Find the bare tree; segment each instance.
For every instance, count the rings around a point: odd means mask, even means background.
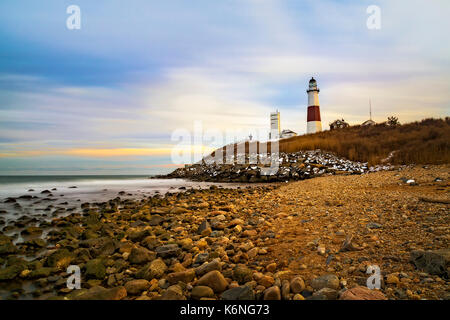
[[[388,117],[387,125],[388,124],[390,126],[396,126],[400,125],[400,124],[397,117],[393,116],[392,116]]]

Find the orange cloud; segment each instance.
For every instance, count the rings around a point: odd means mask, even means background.
[[[87,157],[99,158],[114,157],[152,156],[163,155],[171,155],[172,151],[179,152],[202,152],[207,153],[212,152],[215,148],[199,145],[201,146],[179,146],[160,148],[76,148],[64,150],[23,150],[5,151],[0,154],[2,158],[8,157],[12,158],[17,157],[31,157],[55,155],[63,155]]]

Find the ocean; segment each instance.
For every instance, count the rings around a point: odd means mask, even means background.
[[[16,220],[24,216],[43,216],[43,212],[47,210],[53,211],[59,208],[74,208],[79,209],[81,204],[85,202],[103,202],[117,197],[135,199],[142,199],[157,193],[164,194],[168,192],[178,192],[188,188],[208,188],[212,185],[231,187],[243,186],[240,184],[212,183],[204,182],[196,182],[179,179],[152,179],[144,175],[111,175],[47,176],[0,176],[0,220],[6,219],[6,223],[11,220]],[[45,220],[51,219],[55,215],[45,214]],[[7,198],[15,198],[11,201]]]

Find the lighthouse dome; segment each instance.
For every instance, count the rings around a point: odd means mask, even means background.
[[[312,77],[310,81],[309,82],[309,90],[318,90],[317,84],[316,80]]]

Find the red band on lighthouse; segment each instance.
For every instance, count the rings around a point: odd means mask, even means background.
[[[320,107],[318,106],[308,106],[307,115],[307,121],[321,121],[320,112]]]

